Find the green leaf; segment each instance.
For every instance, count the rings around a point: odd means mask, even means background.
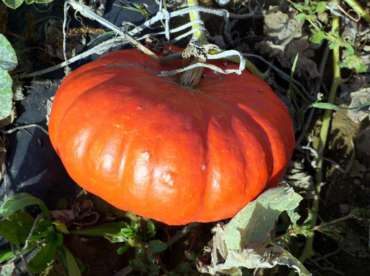
[[[6,118],[10,115],[12,111],[13,101],[13,95],[12,88],[13,82],[8,72],[7,71],[0,68],[0,121]]]
[[[25,0],[25,3],[29,5],[32,4],[47,4],[52,2],[54,0]]]
[[[105,223],[105,224],[100,225],[88,228],[71,231],[72,233],[73,234],[86,236],[97,237],[104,237],[108,234],[115,235],[113,234],[118,234],[120,233],[122,228],[125,228],[129,225],[125,222],[120,221],[120,222]]]
[[[314,31],[310,39],[311,41],[312,42],[316,44],[321,44],[324,39],[325,41],[326,37],[326,33],[324,31],[320,30],[316,31]]]
[[[301,215],[297,212],[294,210],[291,210],[287,211],[287,213],[288,217],[289,215],[290,220],[293,225],[296,225],[299,220],[301,217]]]
[[[341,66],[342,68],[346,68],[354,70],[358,73],[363,73],[367,72],[368,68],[368,67],[360,57],[355,54],[350,54],[346,56],[345,57],[342,61]]]
[[[4,35],[0,34],[0,121],[6,118],[11,114],[13,105],[13,93],[12,89],[13,83],[12,79],[7,71],[12,70],[16,67],[18,63],[17,56],[12,46],[9,42]]]
[[[211,248],[211,261],[210,265],[201,265],[198,269],[202,272],[214,275],[218,273],[226,273],[229,275],[241,275],[241,268],[253,269],[258,268],[271,268],[277,265],[285,265],[296,270],[301,276],[311,275],[301,263],[281,247],[271,244],[270,236],[272,231],[279,216],[283,212],[290,212],[297,208],[302,198],[299,194],[295,193],[293,189],[287,186],[281,186],[266,191],[255,200],[242,209],[229,223],[224,226],[217,225],[214,231]]]
[[[35,3],[40,4],[47,4],[52,2],[54,0],[34,0]]]
[[[57,230],[58,231],[64,234],[68,234],[70,233],[66,225],[63,223],[59,221],[53,221],[52,224],[54,225]]]
[[[307,16],[305,15],[307,14],[302,13],[298,14],[295,18],[299,21],[304,22],[305,21]]]
[[[338,111],[340,108],[336,105],[331,103],[325,102],[315,102],[310,105],[310,106],[314,108],[328,110],[333,110]]]
[[[127,252],[130,247],[128,244],[124,244],[124,245],[119,247],[116,252],[117,252],[118,255],[121,255]]]
[[[28,214],[24,212],[17,212],[6,219],[0,220],[0,235],[5,239],[11,243],[15,245],[19,245],[25,242],[33,223],[33,217]]]
[[[63,243],[63,235],[59,233],[53,232],[49,232],[42,245],[36,249],[33,256],[27,264],[28,269],[33,273],[38,273],[42,271],[47,267],[53,262],[58,249],[60,249]]]
[[[135,244],[135,238],[137,235],[137,234],[134,229],[127,227],[129,228],[121,228],[120,232],[114,234],[108,233],[103,236],[107,239],[112,243],[116,243],[127,242],[131,245],[134,246]]]
[[[55,234],[55,230],[50,220],[45,218],[41,216],[39,216],[34,220],[33,225],[33,230],[30,236],[27,241],[29,243],[39,243],[41,239],[42,240],[47,239],[49,235],[51,235]]]
[[[81,276],[81,272],[78,265],[76,260],[72,253],[71,253],[67,247],[63,246],[61,249],[61,259],[64,266],[68,275],[71,276]]]
[[[7,71],[12,70],[17,66],[18,62],[15,50],[5,36],[0,33],[0,69],[7,70]]]
[[[35,254],[30,260],[27,265],[28,270],[33,273],[38,273],[42,271],[47,267],[53,263],[57,250],[57,246],[56,243],[47,243],[36,249],[34,254]]]
[[[8,7],[12,9],[16,9],[22,5],[24,1],[25,0],[2,0],[4,4]]]
[[[305,10],[306,10],[306,6],[304,4],[296,3],[292,3],[293,7],[298,10],[300,11]]]
[[[291,82],[296,71],[299,59],[299,53],[297,53],[294,58],[291,71],[290,78],[290,82]]]
[[[329,38],[329,45],[328,43],[329,49],[333,50],[334,49],[342,46],[342,44],[341,40],[335,38],[331,38],[330,40]]]
[[[248,269],[263,268],[271,268],[278,265],[283,265],[293,269],[301,276],[310,276],[312,275],[304,266],[301,262],[286,250],[279,246],[275,245],[267,248],[263,250],[259,249],[253,249],[245,250],[239,253],[234,252],[230,252],[227,257],[227,258],[223,263],[215,264],[212,266],[200,266],[200,272],[209,274],[214,275],[218,275],[221,273],[228,275],[243,275],[239,267],[244,267]]]
[[[353,46],[351,45],[350,45],[347,47],[346,48],[344,52],[345,55],[348,56],[356,55],[356,52]]]
[[[25,209],[26,207],[33,206],[38,206],[42,212],[44,216],[48,216],[49,212],[44,202],[37,198],[29,194],[25,193],[19,193],[5,199],[3,203],[0,206],[0,216],[6,218],[10,216],[18,211]]]
[[[284,211],[294,210],[299,204],[302,198],[299,194],[295,193],[293,189],[285,186],[269,189],[262,194],[254,201],[250,203],[239,212],[225,227],[224,235],[226,247],[230,250],[239,250],[244,246],[250,243],[257,243],[261,244],[266,241],[267,241],[271,230],[272,230],[279,215]]]
[[[166,250],[167,248],[167,244],[159,240],[153,240],[148,243],[149,249],[150,249],[152,253],[157,254],[162,252]]]
[[[15,257],[15,255],[12,250],[3,250],[1,251],[0,252],[0,263],[2,263],[8,261],[13,258]]]
[[[327,1],[320,1],[316,4],[315,11],[317,13],[322,13],[326,11],[327,7]]]
[[[136,223],[131,225],[125,222],[116,222],[103,224],[98,226],[90,227],[92,228],[83,229],[72,231],[72,234],[82,235],[84,236],[103,237],[109,240],[110,242],[115,243],[127,242],[133,245],[135,244],[135,239],[138,234],[138,230],[139,224]]]
[[[146,231],[149,238],[151,238],[155,236],[156,232],[156,227],[154,222],[150,220],[147,220],[146,227]]]

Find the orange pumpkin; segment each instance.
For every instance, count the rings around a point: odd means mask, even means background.
[[[82,187],[120,209],[125,210],[172,225],[181,225],[193,222],[207,222],[230,218],[269,186],[276,184],[292,154],[294,143],[292,122],[287,109],[265,82],[247,72],[240,75],[219,75],[206,70],[198,88],[194,89],[182,87],[172,78],[161,78],[156,75],[166,67],[136,50],[125,50],[109,54],[76,70],[66,77],[57,92],[52,109],[49,126],[50,139],[70,176]]]

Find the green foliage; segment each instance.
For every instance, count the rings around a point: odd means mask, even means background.
[[[18,63],[16,54],[13,48],[10,43],[5,36],[0,33],[0,121],[6,118],[10,115],[12,111],[12,107],[13,103],[12,104],[13,95],[12,88],[13,82],[11,77],[8,71],[12,70],[16,67]]]
[[[4,251],[0,255],[1,275],[5,275],[9,272],[11,267],[20,259],[27,259],[27,270],[32,273],[40,273],[49,268],[55,260],[58,252],[66,252],[63,246],[64,232],[58,231],[57,224],[62,230],[61,222],[54,223],[49,216],[49,211],[46,206],[41,200],[26,193],[20,193],[5,199],[0,206],[0,235],[4,238],[11,244],[13,249]],[[37,206],[40,212],[35,218],[28,212],[29,208]],[[67,256],[70,264],[73,257]],[[79,275],[75,273],[67,275]],[[3,271],[5,266],[8,270]]]
[[[302,199],[300,195],[294,192],[291,188],[283,187],[273,189],[270,189],[263,193],[254,201],[249,204],[236,215],[225,227],[225,242],[229,250],[235,250],[239,249],[241,244],[260,243],[267,241],[278,217],[283,211],[294,210]]]
[[[12,9],[16,9],[22,5],[24,1],[25,0],[2,0],[3,3],[8,7]]]
[[[13,96],[12,87],[13,82],[9,74],[6,70],[0,69],[0,120],[7,118],[11,113],[12,111],[12,100]]]
[[[6,199],[5,200],[0,206],[0,216],[6,218],[7,218],[17,212],[26,208],[26,207],[33,206],[38,206],[43,213],[43,215],[48,216],[48,210],[45,204],[39,199],[31,195],[24,193],[18,193]]]
[[[32,252],[33,256],[27,265],[29,271],[33,273],[40,273],[54,261],[57,252],[63,244],[63,236],[61,233],[57,233],[54,229],[48,229],[48,231],[43,239],[39,239],[38,241],[45,241],[41,245],[37,246],[35,250]]]
[[[0,235],[11,243],[16,245],[20,245],[26,239],[31,228],[33,223],[33,219],[32,216],[24,212],[18,212],[0,221]]]
[[[144,17],[147,19],[149,18],[150,14],[146,5],[144,4],[135,3],[131,3],[126,5],[121,4],[121,8],[124,9],[132,11],[139,13]]]
[[[53,1],[54,0],[2,0],[3,3],[8,7],[12,9],[16,9],[18,8],[24,3],[29,4],[27,5],[34,4],[47,4]]]
[[[63,245],[60,251],[59,250],[60,257],[68,275],[79,276],[81,275],[81,272],[75,258],[74,257],[70,251],[64,246]]]
[[[17,66],[18,62],[17,57],[15,51],[8,40],[7,40],[5,36],[0,33],[0,69],[8,71],[12,70]]]
[[[342,61],[341,66],[343,68],[347,68],[355,70],[357,72],[366,72],[367,70],[367,66],[363,61],[358,55],[356,55],[354,48],[350,46],[349,46],[345,48],[344,53],[344,57]]]
[[[11,259],[15,257],[14,253],[11,251],[7,250],[4,250],[0,251],[0,263],[2,263],[6,262]]]
[[[223,274],[230,275],[242,275],[241,268],[254,269],[272,268],[277,265],[284,265],[294,269],[300,275],[310,275],[306,268],[292,255],[284,248],[274,243],[271,237],[276,221],[283,212],[293,215],[294,221],[297,221],[296,213],[291,212],[297,208],[302,198],[299,194],[295,193],[292,188],[286,186],[282,186],[265,191],[255,200],[242,209],[229,223],[222,227],[217,225],[214,230],[215,234],[212,240],[211,251],[211,264],[198,267],[201,272],[213,275]]]
[[[116,243],[120,245],[117,250],[117,254],[122,255],[132,248],[134,251],[134,257],[130,261],[130,268],[137,272],[150,275],[158,275],[162,268],[160,266],[156,261],[155,256],[163,252],[168,249],[168,245],[163,241],[156,239],[151,239],[155,236],[156,232],[155,224],[151,220],[133,219],[129,222],[122,222],[122,221],[103,224],[89,228],[76,230],[71,232],[74,234],[90,237],[103,237],[112,243]]]
[[[155,226],[153,222],[147,221],[143,224],[142,220],[133,220],[129,223],[121,221],[109,223],[104,224],[84,229],[75,230],[71,233],[84,236],[97,237],[104,237],[112,243],[123,243],[124,245],[118,249],[118,253],[122,254],[127,251],[128,247],[137,247],[142,245],[140,244],[151,239],[155,234]]]
[[[292,224],[291,224],[288,232],[290,236],[294,237],[297,236],[303,236],[307,238],[313,236],[314,230],[312,224],[312,220],[313,214],[312,216],[312,211],[310,210],[307,217],[302,224],[298,224],[298,221],[292,222]]]
[[[12,245],[12,250],[6,250],[0,253],[0,264],[1,266],[0,275],[11,275],[14,269],[13,264],[21,258],[27,260],[27,271],[34,274],[49,272],[56,260],[60,261],[64,266],[67,275],[79,276],[81,273],[79,266],[76,260],[69,250],[64,245],[64,236],[70,234],[88,237],[101,237],[106,239],[113,243],[120,244],[116,254],[124,254],[130,249],[134,251],[134,257],[130,262],[130,266],[132,270],[139,272],[157,275],[162,269],[156,260],[156,256],[169,249],[167,243],[157,239],[153,239],[156,233],[156,229],[155,225],[152,221],[134,217],[130,218],[130,222],[124,221],[112,222],[86,228],[74,230],[69,230],[63,222],[51,219],[50,212],[43,201],[31,195],[24,193],[19,193],[5,199],[0,205],[0,235]]]
[[[341,67],[350,69],[355,71],[358,73],[362,73],[367,71],[367,67],[363,60],[358,56],[354,42],[345,40],[340,34],[339,30],[335,30],[327,31],[328,27],[325,21],[326,16],[333,8],[334,4],[329,1],[318,1],[306,0],[303,2],[298,3],[290,1],[291,5],[298,11],[297,19],[308,22],[310,26],[311,32],[310,41],[316,44],[321,44],[325,40],[328,42],[330,50],[338,47],[342,48],[344,57],[341,61]]]
[[[155,254],[156,254],[160,253],[164,251],[168,248],[167,244],[159,240],[152,240],[148,243],[148,247],[151,252]]]
[[[316,21],[317,19],[317,15],[320,14],[324,13],[327,9],[327,1],[316,1],[306,0],[302,3],[299,3],[291,2],[294,8],[295,8],[300,12],[297,17],[300,20],[305,21],[303,20],[312,21]]]
[[[333,110],[338,111],[340,108],[336,105],[331,103],[325,102],[320,102],[318,101],[313,103],[309,106],[311,107],[319,109],[329,110]]]
[[[72,231],[73,234],[92,237],[103,237],[107,236],[109,240],[109,237],[118,235],[121,231],[121,229],[125,228],[127,224],[126,222],[113,222],[111,223],[107,223],[96,226],[95,226],[88,228],[80,229]]]

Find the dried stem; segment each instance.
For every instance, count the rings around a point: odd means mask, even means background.
[[[41,126],[36,124],[28,124],[26,125],[19,126],[6,130],[1,130],[0,133],[8,135],[13,134],[15,132],[20,131],[18,130],[23,130],[31,128],[36,128],[43,132],[44,134],[48,135],[48,131]]]
[[[122,31],[121,29],[104,18],[100,16],[95,13],[87,6],[81,3],[74,0],[69,0],[68,2],[75,10],[79,12],[86,17],[90,19],[94,20],[98,22],[102,25],[113,31],[124,38],[125,39],[133,46],[137,48],[142,52],[152,57],[153,58],[158,59],[158,56],[153,52],[128,34]]]
[[[37,71],[30,73],[20,75],[20,78],[31,78],[40,76],[54,71],[62,68],[83,59],[95,54],[101,54],[109,50],[114,47],[127,44],[127,40],[122,37],[116,37],[105,41],[94,47],[81,53],[62,62],[56,65]]]
[[[165,21],[171,18],[182,16],[191,12],[198,13],[206,13],[222,17],[226,20],[233,18],[244,19],[253,16],[253,13],[239,15],[231,13],[224,9],[211,9],[196,5],[187,7],[182,9],[170,12],[166,10],[160,9],[156,15],[146,21],[142,25],[134,27],[134,28],[127,32],[127,35],[122,35],[122,31],[117,27],[94,13],[90,10],[86,10],[82,4],[75,1],[69,0],[67,4],[73,3],[73,7],[89,18],[91,17],[118,34],[120,36],[105,41],[100,44],[61,63],[42,70],[26,74],[23,74],[19,77],[24,78],[35,77],[57,70],[93,54],[102,54],[112,48],[120,45],[122,46],[129,43],[127,39],[129,37],[135,37],[141,33],[145,29],[160,21]],[[252,72],[263,78],[263,74],[258,71],[254,64],[249,61],[244,59],[240,54],[236,55],[230,55],[230,50],[228,51],[220,51],[223,53],[216,54],[223,58],[235,62],[239,62],[240,68],[231,72],[231,69],[223,73],[235,73],[239,74],[246,67]],[[200,20],[187,23],[179,27],[156,33],[146,34],[136,39],[136,41],[140,41],[151,35],[164,35],[169,36],[168,31],[171,35],[184,30],[198,24],[199,28],[194,27],[202,33],[203,22]],[[187,37],[193,35],[194,30],[192,29],[183,34],[176,36],[172,41],[178,41]],[[210,59],[215,56],[217,55],[211,55]],[[193,69],[193,67],[189,67],[188,69]],[[220,67],[218,71],[222,70]]]

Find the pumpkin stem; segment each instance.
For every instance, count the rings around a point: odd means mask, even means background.
[[[189,58],[191,61],[191,63],[206,62],[206,53],[203,52],[202,46],[207,43],[207,41],[204,30],[204,23],[201,18],[198,10],[191,10],[189,13],[190,21],[192,24],[193,35],[191,40],[186,48],[183,53],[183,58]],[[192,70],[184,72],[180,77],[180,81],[181,85],[189,87],[194,87],[198,85],[202,76],[204,68],[199,67]],[[198,6],[198,0],[187,0],[188,7]]]

